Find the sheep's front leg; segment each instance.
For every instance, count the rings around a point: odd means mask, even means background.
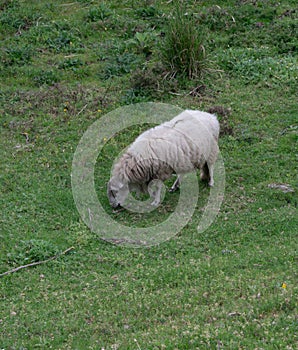
[[[214,185],[214,177],[213,179],[214,171],[214,165],[209,163],[205,163],[200,173],[200,177],[202,181],[208,181],[208,185],[211,187],[215,186]]]
[[[169,192],[174,192],[179,189],[181,183],[182,177],[182,175],[178,175],[177,178],[172,186],[169,190]]]
[[[209,171],[209,180],[208,185],[211,187],[215,186],[214,185],[214,180],[213,176],[214,172],[214,166],[212,165],[208,165]]]
[[[156,207],[160,204],[161,198],[161,193],[163,185],[163,182],[159,180],[152,180],[154,181],[153,185],[152,182],[151,182],[148,187],[148,190],[150,197],[154,197],[154,199],[152,203],[151,204],[152,206],[156,206]]]

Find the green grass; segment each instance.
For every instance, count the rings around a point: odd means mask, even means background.
[[[175,4],[176,7],[165,29],[166,34],[162,44],[161,45],[161,59],[168,68],[169,72],[172,76],[181,75],[193,79],[202,76],[205,69],[206,61],[204,44],[205,32],[202,26],[199,26],[195,17],[187,12],[187,8],[180,2],[176,1]]]
[[[222,1],[219,8],[217,1],[187,2],[186,9],[190,17],[205,34],[206,68],[203,75],[189,79],[179,74],[170,78],[168,68],[161,60],[161,49],[167,37],[168,22],[176,6],[173,2],[150,1],[32,1],[0,0],[0,105],[1,151],[0,174],[1,195],[0,242],[0,274],[19,266],[47,259],[74,246],[69,253],[49,262],[0,277],[0,349],[39,349],[297,349],[297,342],[297,128],[297,48],[295,40],[297,29],[297,9],[295,1]],[[220,113],[219,118],[224,128],[219,142],[226,173],[225,197],[217,219],[205,232],[198,233],[197,228],[210,190],[200,183],[200,195],[193,218],[177,236],[157,246],[134,249],[113,245],[98,238],[81,220],[73,200],[70,176],[74,152],[85,130],[103,115],[132,102],[163,102],[185,108],[206,110],[220,106],[231,113]],[[106,184],[114,157],[144,129],[148,124],[127,129],[107,142],[95,168],[97,194],[107,213],[122,223],[137,227],[163,221],[175,207],[180,193],[167,194],[165,201],[157,210],[145,215],[122,212],[113,214],[106,197]],[[295,191],[285,193],[269,184],[287,184]]]

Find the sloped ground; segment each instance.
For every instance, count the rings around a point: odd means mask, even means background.
[[[173,2],[149,1],[112,1],[104,3],[96,1],[11,1],[0,1],[1,73],[0,89],[1,165],[1,264],[0,273],[28,263],[43,261],[72,247],[71,251],[50,262],[1,277],[0,348],[8,349],[295,349],[297,321],[297,171],[295,155],[297,151],[297,9],[294,2],[229,1],[189,2],[186,12],[194,18],[205,37],[204,47],[207,57],[203,76],[192,79],[173,74],[161,64],[160,56],[168,22],[175,7]],[[226,169],[226,184],[224,201],[216,221],[203,234],[196,231],[210,190],[202,184],[196,210],[187,226],[172,240],[151,248],[125,248],[102,241],[82,222],[74,203],[71,187],[71,164],[76,147],[85,130],[103,115],[123,106],[140,102],[162,102],[190,109],[213,110],[219,117],[222,129],[220,147]],[[108,205],[105,186],[113,160],[147,125],[130,128],[109,140],[98,159],[95,184],[98,196],[107,213],[120,222],[133,227],[151,225],[165,220],[175,207],[180,193],[168,195],[160,208],[145,216],[123,212],[114,215]]]

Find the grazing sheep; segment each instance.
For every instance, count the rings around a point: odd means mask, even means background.
[[[163,181],[169,178],[175,172],[178,176],[170,191],[174,191],[179,188],[182,175],[198,169],[202,172],[200,174],[202,180],[208,180],[210,186],[214,185],[213,174],[214,164],[217,158],[218,150],[219,124],[215,115],[204,112],[192,110],[186,110],[171,120],[148,130],[141,134],[129,147],[113,167],[111,179],[108,184],[108,188],[107,192],[110,204],[114,209],[123,205],[129,193],[133,191],[148,193],[154,197],[154,201],[150,204],[154,206],[159,205],[162,185],[160,182],[155,191],[150,188],[149,183],[154,179]]]

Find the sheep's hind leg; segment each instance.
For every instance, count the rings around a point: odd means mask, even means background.
[[[207,161],[201,169],[200,173],[200,177],[202,181],[210,181],[210,173],[209,168],[207,164]]]
[[[214,180],[213,176],[214,172],[214,165],[206,162],[201,170],[200,175],[200,177],[202,181],[208,181],[208,185],[211,187],[215,186],[214,185]]]
[[[181,183],[182,177],[182,175],[178,175],[177,178],[172,186],[169,190],[169,192],[174,192],[179,189]]]
[[[213,164],[209,164],[208,166],[209,170],[209,180],[208,185],[211,187],[215,186],[214,185],[214,180],[213,176],[214,172],[214,166]]]

